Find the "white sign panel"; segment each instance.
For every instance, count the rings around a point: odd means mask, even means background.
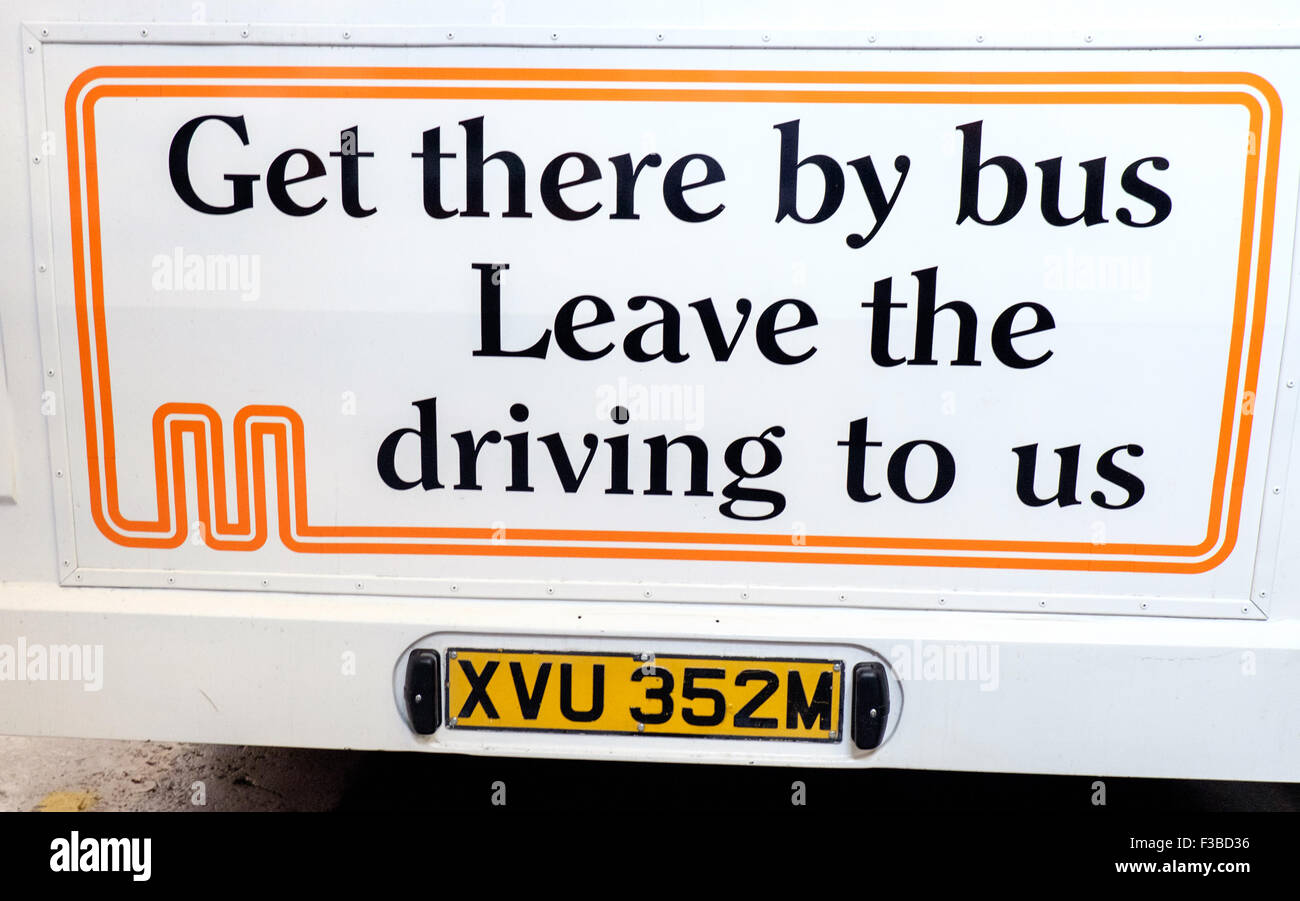
[[[1286,302],[1297,165],[1284,165],[1280,95],[1296,87],[1295,67],[1268,53],[978,52],[848,54],[832,52],[136,47],[86,44],[45,47],[47,119],[63,157],[50,173],[58,283],[57,349],[64,405],[54,429],[69,453],[63,482],[69,582],[555,597],[625,597],[1037,609],[1048,596],[1057,610],[1238,614],[1251,596]]]

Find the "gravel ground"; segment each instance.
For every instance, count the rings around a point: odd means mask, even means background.
[[[369,811],[490,810],[502,799],[497,786],[506,785],[511,810],[790,810],[793,782],[804,786],[809,808],[850,811],[1093,811],[1094,777],[1009,775],[881,770],[823,770],[507,759],[409,753],[360,752],[146,742],[0,737],[0,811],[65,810],[120,811]],[[1107,808],[1113,811],[1300,811],[1300,784],[1285,784],[1106,778]]]
[[[363,755],[347,752],[169,743],[108,741],[0,736],[0,811],[60,810],[135,811],[312,811],[331,810],[337,808],[349,775]]]

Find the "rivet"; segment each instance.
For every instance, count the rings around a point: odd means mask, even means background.
[[[457,584],[453,584],[451,585],[450,586],[450,591],[455,592],[459,591],[458,590],[458,586]]]
[[[41,272],[45,272],[46,270],[46,265],[43,263],[39,264],[38,265],[38,271]]]
[[[423,695],[417,693],[413,699],[415,703],[421,703],[423,700]]]
[[[342,33],[342,38],[346,40],[350,39],[351,35],[349,31],[346,31]]]
[[[1091,35],[1086,35],[1085,37],[1085,41],[1089,43],[1093,42],[1093,36]]]
[[[1262,590],[1261,589],[1258,594],[1260,598],[1266,598],[1267,596],[1267,592]]]
[[[249,31],[246,29],[242,30],[241,31],[241,37],[246,39],[249,35]]]
[[[147,37],[148,35],[148,30],[146,29],[141,29],[140,33],[141,37]]]
[[[550,587],[549,586],[546,590],[546,594],[550,595],[554,594],[554,588]]]
[[[946,599],[942,598],[941,597],[938,601],[939,605],[941,605],[941,606],[946,604]]]
[[[1289,388],[1294,388],[1296,384],[1295,379],[1291,379],[1286,382],[1286,386]]]
[[[48,29],[44,28],[41,30],[41,34],[43,37],[48,36],[49,32]]]
[[[1148,608],[1148,603],[1144,602],[1140,604],[1142,610],[1143,608],[1144,610]]]
[[[76,581],[82,581],[82,577],[83,578],[81,574],[77,574],[75,577]]]
[[[747,592],[742,592],[740,596],[742,600],[743,599],[748,599],[749,597],[749,593]]]
[[[1281,488],[1278,486],[1274,486],[1272,489],[1272,493],[1275,495],[1280,494]]]
[[[872,43],[876,42],[876,35],[872,34],[874,35],[869,35],[868,40],[871,44]]]
[[[34,46],[32,45],[27,45],[26,50],[26,52],[30,54],[35,52],[34,51]]]
[[[355,583],[355,587],[358,591],[359,590],[363,589],[364,586],[362,582],[357,582]]]
[[[47,376],[52,377],[54,376],[55,372],[56,371],[52,368],[51,368],[47,370]]]
[[[652,592],[648,590],[643,593],[644,597],[648,599],[652,597]]]
[[[977,35],[976,40],[981,43],[985,40],[983,35]]]
[[[833,666],[834,671],[839,672],[842,668],[842,664],[841,664],[837,662]]]
[[[1243,607],[1241,611],[1243,614],[1247,614],[1249,612],[1249,608],[1247,607]]]
[[[1201,34],[1196,34],[1196,39],[1198,42],[1203,40],[1203,35]]]
[[[873,707],[869,711],[869,715],[872,719],[876,719],[879,717],[879,713],[878,709]]]
[[[61,470],[56,470],[56,478],[62,478],[63,476],[63,471]]]
[[[269,583],[267,579],[262,579],[260,583],[263,587],[266,587]]]
[[[554,41],[558,40],[558,34],[556,33],[551,33],[550,38],[550,40]]]
[[[1046,605],[1046,601],[1044,600],[1040,600],[1039,605],[1041,607],[1045,607]]]
[[[62,565],[67,568],[70,564],[70,561],[66,559],[62,561]]]
[[[762,41],[767,42],[770,40],[770,36],[767,34],[763,34],[762,37]]]
[[[458,652],[452,649],[449,653],[449,659],[456,659],[458,655]]]
[[[656,35],[656,40],[659,41],[663,41],[665,36],[661,33],[660,33]]]
[[[448,722],[449,726],[453,726],[457,725],[458,719],[457,717],[451,717]]]
[[[645,730],[645,724],[643,723],[638,723],[637,727],[637,731],[640,732],[644,732]]]
[[[168,577],[166,581],[170,584],[174,584],[176,578],[172,577]]]
[[[447,41],[448,40],[454,40],[454,33],[450,32],[448,32],[446,36]]]
[[[39,164],[40,162],[40,158],[39,156],[35,156],[34,158],[33,156],[33,164]]]

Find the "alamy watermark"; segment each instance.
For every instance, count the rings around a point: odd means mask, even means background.
[[[995,644],[926,642],[918,640],[908,644],[897,644],[890,649],[889,660],[900,680],[905,681],[970,681],[979,683],[979,691],[996,691],[1000,683],[999,660],[999,646]]]
[[[615,382],[599,385],[596,390],[596,417],[601,420],[609,419],[618,411],[615,421],[668,422],[679,422],[689,431],[698,431],[702,422],[705,387],[701,384],[668,383],[654,384],[635,382],[621,376]]]
[[[84,691],[97,692],[103,688],[103,668],[104,650],[102,645],[28,643],[26,636],[20,636],[14,644],[0,643],[0,681],[51,681],[82,682]]]
[[[153,257],[151,287],[157,292],[238,292],[242,301],[253,302],[260,298],[260,254],[209,254],[187,253],[183,247],[175,246],[171,254],[158,254]]]

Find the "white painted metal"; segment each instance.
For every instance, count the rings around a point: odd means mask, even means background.
[[[1206,575],[317,555],[306,562],[270,546],[251,562],[192,544],[172,551],[127,550],[109,544],[89,518],[61,115],[66,85],[89,64],[346,64],[883,70],[1043,69],[1258,72],[1280,91],[1287,110],[1300,97],[1300,23],[1284,4],[1231,15],[1179,3],[1143,20],[1121,3],[1059,27],[1032,5],[977,17],[964,6],[910,4],[869,20],[848,4],[797,13],[727,4],[708,12],[613,12],[583,4],[450,9],[436,21],[406,23],[407,9],[385,5],[301,9],[292,4],[121,4],[112,23],[79,23],[70,4],[23,2],[4,10],[0,28],[20,34],[19,53],[0,59],[0,110],[15,125],[1,136],[7,197],[32,198],[18,219],[32,224],[0,234],[0,259],[12,281],[0,305],[0,413],[6,396],[13,409],[14,503],[0,502],[0,644],[24,641],[103,645],[103,690],[85,693],[79,684],[0,680],[0,732],[617,758],[1300,780],[1300,573],[1289,550],[1300,538],[1300,510],[1286,488],[1295,449],[1296,342],[1287,335],[1300,152],[1285,131],[1281,142],[1268,312],[1244,492],[1241,537],[1226,561]],[[834,748],[667,740],[441,733],[429,740],[410,735],[394,703],[405,649],[451,632],[497,636],[503,646],[536,646],[555,639],[574,647],[623,648],[628,642],[725,654],[765,645],[856,647],[889,661],[906,700],[894,733],[878,752],[852,755],[848,743]],[[142,234],[105,227],[107,285],[132,284],[120,261],[159,244],[148,225],[183,234],[187,221],[129,161],[104,152],[106,196],[159,207],[137,222]],[[931,677],[908,657],[932,648],[982,651],[998,663],[988,678]],[[1160,122],[1186,159],[1208,172],[1230,146],[1208,132],[1190,140],[1197,119],[1171,113]],[[104,104],[102,139],[107,147],[149,135],[158,118],[144,100],[126,116]],[[228,417],[249,399],[238,387],[174,378],[169,399],[206,401]],[[304,119],[257,123],[268,152],[335,135],[335,113],[295,144]],[[410,365],[396,400],[375,420],[372,439],[412,423]],[[1233,276],[1207,248],[1180,296]],[[118,309],[121,342],[136,358],[149,354],[150,322],[131,324]],[[301,396],[304,378],[250,355],[247,366]],[[151,401],[148,367],[113,366],[133,386],[146,423]],[[601,284],[614,305],[640,291],[634,265]],[[401,136],[379,153],[399,159],[419,127],[398,128],[405,111],[376,118]],[[118,462],[138,486],[149,450],[136,435]],[[1148,527],[1181,535],[1192,508],[1165,506]],[[295,244],[256,224],[246,233],[257,252],[279,253]],[[602,119],[619,138],[636,135],[639,114],[612,112]],[[312,506],[336,515],[330,479],[313,485]],[[546,293],[543,309],[585,290],[581,279]],[[1221,365],[1207,357],[1178,373],[1190,382]],[[1127,151],[1140,143],[1145,124],[1114,130]],[[1080,121],[1104,130],[1114,115],[1082,113]],[[1208,300],[1196,315],[1211,329],[1218,314]],[[501,385],[487,385],[490,403],[509,403]],[[575,121],[573,148],[595,132]],[[388,140],[363,123],[364,145]],[[1008,127],[1022,138],[1035,123],[1025,118]],[[1174,483],[1196,474],[1190,454]],[[1124,48],[1164,48],[1160,54],[1133,54]]]

